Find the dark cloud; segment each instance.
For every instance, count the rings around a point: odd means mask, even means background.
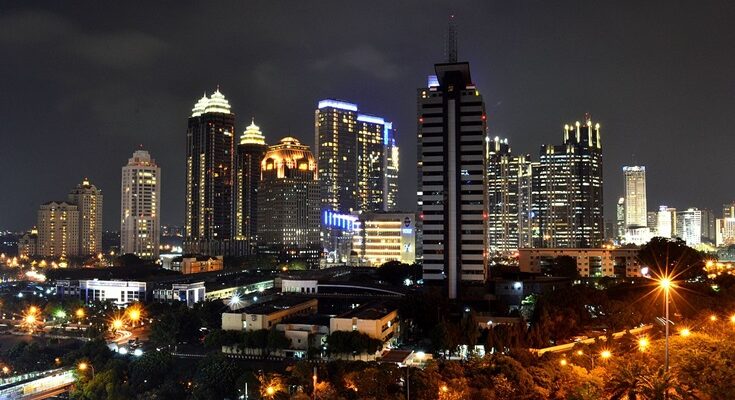
[[[358,3],[330,0],[315,2],[153,2],[131,5],[125,2],[0,2],[0,186],[0,229],[24,229],[34,224],[38,203],[62,197],[86,175],[105,192],[105,227],[118,230],[120,168],[140,143],[150,150],[163,169],[162,219],[165,224],[180,224],[183,218],[185,121],[196,99],[219,85],[234,107],[240,133],[253,115],[271,143],[289,134],[313,145],[313,112],[319,98],[337,97],[358,103],[362,111],[386,117],[397,126],[401,147],[401,208],[415,208],[415,164],[416,88],[423,85],[435,62],[443,61],[446,18],[451,13],[457,14],[460,59],[471,62],[472,76],[487,100],[491,135],[508,137],[514,150],[537,156],[541,144],[560,142],[562,126],[588,112],[603,125],[606,214],[611,217],[615,198],[623,192],[621,166],[633,162],[648,166],[649,208],[663,203],[680,208],[694,206],[716,208],[735,197],[726,175],[735,168],[733,122],[735,54],[734,3],[728,0],[683,3],[662,0],[613,2],[572,0],[546,1],[375,1]]]

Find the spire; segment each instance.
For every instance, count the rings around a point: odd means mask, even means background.
[[[457,43],[457,34],[456,27],[453,13],[450,17],[448,27],[446,48],[447,62],[450,63],[456,63],[458,58]]]

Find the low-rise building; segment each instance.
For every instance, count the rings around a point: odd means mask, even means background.
[[[388,302],[375,302],[363,305],[347,312],[331,318],[330,323],[330,333],[341,331],[351,332],[356,331],[363,333],[373,338],[382,340],[384,342],[393,341],[398,338],[400,327],[397,307]]]
[[[543,273],[545,269],[556,257],[569,256],[575,259],[577,263],[577,269],[581,277],[640,277],[640,266],[637,260],[639,248],[529,248],[519,249],[519,264],[521,272],[536,273]]]
[[[222,314],[222,330],[250,331],[264,329],[269,329],[287,318],[300,315],[308,315],[317,313],[318,300],[314,299],[306,299],[294,297],[282,297],[275,300],[252,305],[243,309],[241,312],[228,312]]]
[[[145,301],[146,297],[146,282],[133,281],[101,280],[93,279],[91,280],[79,280],[76,289],[72,286],[68,286],[72,291],[76,290],[80,299],[87,303],[95,301],[111,301],[118,306],[125,306],[136,302]]]
[[[311,314],[307,315],[296,316],[285,319],[276,325],[276,329],[284,332],[285,336],[291,341],[290,349],[305,351],[311,348],[320,348],[326,344],[326,340],[329,333],[330,317],[325,315]]]
[[[219,271],[223,269],[223,256],[218,256],[214,257],[197,255],[198,256],[185,256],[181,258],[180,265],[180,272],[183,274],[193,274],[207,272]]]

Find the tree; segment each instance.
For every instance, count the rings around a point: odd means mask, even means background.
[[[194,388],[193,395],[195,399],[213,399],[235,398],[236,384],[242,372],[236,363],[221,354],[212,354],[203,359],[199,364],[194,379]]]
[[[378,339],[375,339],[361,332],[355,331],[345,332],[347,331],[337,331],[330,334],[327,338],[327,348],[330,354],[362,354],[364,353],[373,354],[379,350],[382,346],[382,341]]]
[[[704,275],[704,260],[701,253],[690,247],[680,238],[672,239],[660,237],[655,237],[640,249],[637,259],[642,267],[648,267],[653,277],[673,276],[678,280],[687,280]]]
[[[169,372],[174,362],[174,360],[170,353],[159,351],[148,351],[143,356],[132,362],[129,368],[130,374],[130,384],[137,392],[144,392],[155,388],[164,383]]]

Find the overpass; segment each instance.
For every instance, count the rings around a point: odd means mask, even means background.
[[[36,400],[45,399],[69,391],[76,380],[73,368],[60,368],[45,371],[35,372],[19,375],[3,379],[0,379],[0,400]]]

